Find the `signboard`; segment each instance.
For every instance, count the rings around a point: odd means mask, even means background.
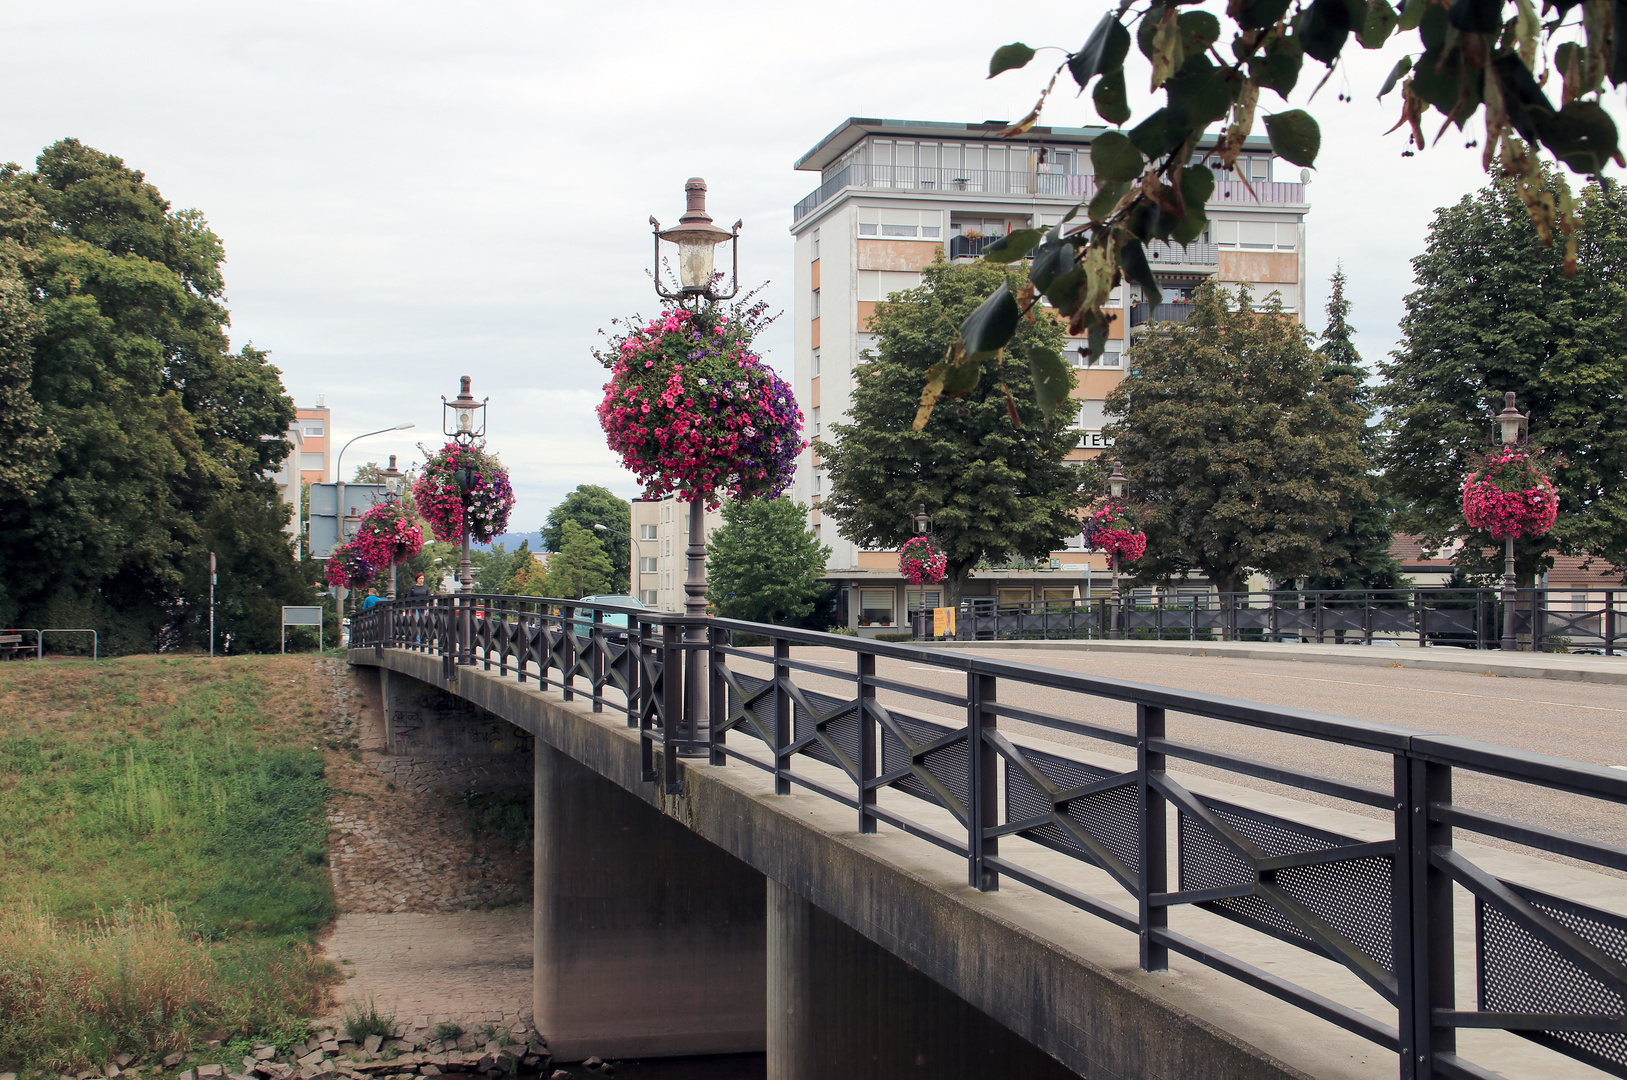
[[[934,638],[953,637],[956,633],[956,609],[952,607],[941,607],[932,609],[933,625],[933,634]]]
[[[320,606],[282,606],[282,652],[286,652],[286,627],[291,626],[314,626],[318,628],[319,636],[319,652],[323,646],[323,626],[324,608]]]
[[[310,514],[308,540],[312,557],[318,559],[328,558],[334,548],[340,545],[340,492],[343,492],[343,517],[358,517],[384,499],[386,488],[381,484],[355,483],[311,483],[310,488]],[[353,534],[356,522],[352,521],[347,525],[345,540]]]
[[[1108,449],[1114,447],[1114,439],[1105,436],[1100,430],[1088,430],[1080,432],[1080,449]]]

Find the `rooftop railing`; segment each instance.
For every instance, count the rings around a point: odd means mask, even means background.
[[[950,652],[758,624],[540,598],[479,594],[382,603],[354,617],[355,645],[439,654],[449,676],[476,669],[539,684],[623,717],[639,734],[645,780],[682,792],[681,753],[770,774],[777,794],[806,790],[851,809],[861,835],[892,827],[954,855],[977,890],[996,890],[1008,878],[1137,936],[1141,968],[1162,971],[1177,953],[1394,1053],[1402,1080],[1538,1080],[1577,1060],[1616,1076],[1627,1075],[1627,918],[1622,914],[1627,852],[1615,834],[1580,836],[1567,821],[1620,822],[1627,772],[1445,735],[1030,665],[966,651]],[[1264,785],[1350,812],[1330,818],[1328,810],[1249,794]],[[1463,833],[1543,855],[1514,863]],[[686,658],[698,655],[708,704],[685,681]],[[1237,751],[1244,732],[1274,747],[1265,761]],[[1523,1039],[1557,1055],[1537,1064],[1509,1049]],[[1478,1030],[1472,1053],[1457,1044],[1462,1029]]]

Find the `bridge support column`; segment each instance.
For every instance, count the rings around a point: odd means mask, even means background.
[[[535,773],[535,1021],[556,1060],[672,1056],[762,1051],[765,1037],[764,876],[601,776],[539,740]]]
[[[893,1080],[908,1077],[936,1080],[982,1080],[996,1076],[1022,1077],[1026,1080],[1077,1080],[1076,1074],[909,965],[772,878],[768,882],[768,1080]]]

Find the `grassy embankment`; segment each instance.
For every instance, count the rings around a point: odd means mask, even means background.
[[[334,901],[326,863],[326,822],[316,660],[273,656],[214,660],[135,657],[116,660],[0,663],[0,1070],[101,1068],[117,1052],[151,1060],[211,1038],[292,1042],[336,975],[312,948],[312,935],[333,917]]]

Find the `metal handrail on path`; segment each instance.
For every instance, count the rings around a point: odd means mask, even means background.
[[[957,637],[962,640],[1048,640],[1059,639],[1206,640],[1362,644],[1406,641],[1417,645],[1485,649],[1499,647],[1504,599],[1502,590],[1486,588],[1419,588],[1387,590],[1291,590],[1122,596],[1116,605],[1105,597],[998,604],[993,597],[963,597],[957,621]],[[1627,589],[1551,590],[1531,587],[1514,593],[1516,638],[1527,649],[1535,637],[1542,651],[1596,650],[1608,655],[1627,654]]]
[[[987,892],[1008,877],[1138,935],[1143,970],[1164,970],[1173,951],[1395,1052],[1402,1080],[1498,1077],[1457,1052],[1459,1029],[1501,1029],[1620,1077],[1627,1071],[1627,917],[1558,892],[1557,885],[1501,878],[1453,842],[1462,831],[1627,876],[1627,847],[1563,831],[1537,813],[1520,820],[1474,808],[1496,787],[1496,806],[1544,807],[1565,797],[1612,808],[1627,803],[1627,772],[1399,727],[1041,667],[973,653],[949,652],[766,625],[544,598],[478,594],[382,603],[355,617],[357,644],[438,654],[449,677],[474,667],[538,683],[622,716],[639,732],[645,780],[682,792],[678,756],[700,751],[712,766],[743,765],[772,774],[775,793],[808,790],[853,809],[861,834],[885,823],[961,857],[971,886]],[[1307,988],[1206,941],[1201,928],[1172,929],[1169,912],[1189,905],[1340,965],[1376,996],[1366,1007]],[[1383,840],[1347,835],[1183,783],[1167,771],[1171,760],[1282,786],[1391,823]],[[1330,766],[1333,776],[1231,753],[1227,732],[1242,728],[1274,733],[1369,763],[1367,770]],[[1475,1003],[1458,1001],[1454,887],[1473,896]],[[704,650],[709,707],[705,715],[686,716],[682,653]],[[1077,751],[1001,728],[1002,720],[1058,732],[1103,753]],[[1080,718],[1106,701],[1126,709],[1122,726]],[[899,660],[937,674],[905,681],[877,665]],[[1079,873],[1062,881],[1045,861],[1059,854],[1077,861]],[[937,808],[926,819],[906,812],[900,793]],[[946,812],[956,825],[950,832],[928,819]],[[699,624],[705,640],[686,641],[684,631]],[[1454,783],[1475,797],[1454,800]],[[1510,783],[1528,798],[1507,798]]]

